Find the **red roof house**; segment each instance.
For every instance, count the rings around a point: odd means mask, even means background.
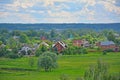
[[[60,52],[64,50],[67,46],[64,42],[60,41],[59,41],[54,44],[52,46],[53,49],[60,53]]]

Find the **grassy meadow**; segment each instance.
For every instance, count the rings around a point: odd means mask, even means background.
[[[29,57],[25,57],[16,59],[2,58],[0,58],[0,80],[59,80],[59,77],[63,74],[67,74],[71,79],[75,80],[75,78],[79,77],[84,75],[85,70],[87,70],[88,69],[90,65],[96,65],[98,59],[100,59],[104,62],[108,64],[110,73],[115,73],[120,72],[120,52],[118,53],[110,53],[106,55],[102,55],[102,53],[91,53],[83,55],[84,54],[78,55],[58,55],[58,66],[59,64],[58,68],[53,70],[54,71],[48,72],[43,71],[45,70],[37,71],[37,62],[38,58],[37,57],[33,57],[34,59],[35,64],[34,64],[32,68],[28,63],[29,61]]]

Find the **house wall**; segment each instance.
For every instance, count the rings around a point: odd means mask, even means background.
[[[109,45],[105,46],[107,45],[103,45],[99,47],[103,50],[111,49],[115,50],[116,49],[116,45]]]
[[[83,46],[83,42],[80,40],[74,40],[73,43],[74,46],[78,46],[79,47]]]
[[[56,47],[58,52],[60,52],[65,49],[58,43],[56,43],[55,47]]]

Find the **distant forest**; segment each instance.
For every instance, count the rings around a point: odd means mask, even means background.
[[[120,30],[120,23],[110,23],[106,24],[108,23],[104,24],[90,24],[76,23],[63,23],[59,24],[49,23],[33,24],[27,24],[13,23],[0,23],[0,29],[4,28],[2,29],[15,30],[43,30],[47,31],[53,29],[59,30],[72,29],[78,29],[76,30],[81,29],[91,29],[97,31],[101,31],[106,29],[107,30],[111,29],[116,31],[119,32]]]

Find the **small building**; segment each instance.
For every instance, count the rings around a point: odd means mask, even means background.
[[[74,46],[83,47],[89,47],[90,45],[88,41],[84,40],[83,40],[77,39],[79,40],[73,40],[73,44]]]
[[[46,40],[46,38],[47,37],[43,36],[41,38],[42,41]]]
[[[19,39],[21,37],[19,36],[13,36],[13,39]]]
[[[84,43],[83,40],[78,40],[80,39],[76,40],[73,40],[73,45],[76,46],[80,47],[83,46]]]
[[[89,41],[84,40],[83,43],[83,47],[90,47],[91,46],[89,42]]]
[[[119,52],[119,47],[115,45],[116,44],[112,41],[104,41],[102,42],[98,42],[96,45],[103,50],[107,50],[110,49],[117,52],[118,50]]]
[[[66,48],[67,48],[67,46],[64,42],[60,41],[59,41],[54,44],[52,46],[53,49],[60,53],[62,51]]]
[[[40,45],[45,45],[43,46],[49,47],[49,45],[45,42],[43,40],[43,43],[42,41]]]
[[[32,48],[26,45],[24,45],[18,52],[19,54],[28,55],[32,55],[34,50],[34,48]]]

